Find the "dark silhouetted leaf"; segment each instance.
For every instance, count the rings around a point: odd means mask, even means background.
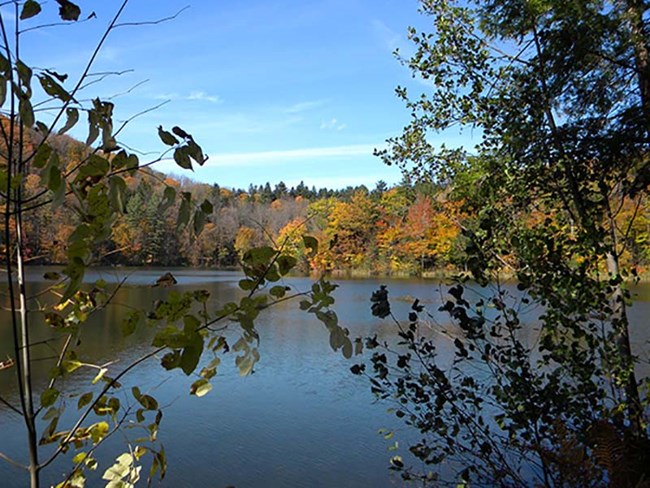
[[[79,119],[79,113],[78,109],[72,107],[66,108],[66,122],[62,128],[58,132],[60,135],[65,133],[75,126]]]
[[[37,1],[33,0],[28,0],[23,4],[23,8],[20,15],[20,20],[24,20],[28,19],[37,15],[41,12],[41,6]]]
[[[158,133],[159,137],[163,143],[169,146],[174,146],[178,144],[179,142],[170,132],[166,131],[161,127],[163,126],[159,126],[158,129]]]
[[[77,21],[81,13],[80,9],[77,5],[73,3],[68,0],[56,0],[60,7],[59,10],[59,15],[62,20],[67,21]]]

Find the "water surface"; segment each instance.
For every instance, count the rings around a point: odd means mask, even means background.
[[[188,395],[189,386],[194,379],[177,372],[168,373],[154,360],[145,363],[122,382],[127,386],[136,384],[149,391],[165,406],[161,436],[169,461],[168,476],[161,482],[155,481],[152,486],[173,487],[377,487],[402,486],[400,479],[388,470],[390,456],[397,454],[407,457],[406,447],[415,434],[406,430],[387,411],[387,405],[375,401],[364,378],[352,375],[348,368],[355,363],[330,350],[325,326],[297,309],[297,303],[284,303],[263,313],[258,320],[261,360],[250,377],[241,378],[233,364],[234,355],[225,355],[218,376],[213,379],[214,390],[201,399]],[[429,321],[430,333],[440,335],[439,345],[443,354],[453,351],[450,338],[455,332],[444,314],[436,312],[444,294],[439,283],[423,280],[364,279],[360,280],[340,280],[340,288],[335,292],[337,313],[352,337],[376,334],[381,338],[394,336],[395,324],[370,316],[369,295],[382,284],[388,284],[395,316],[405,319],[413,299],[418,296],[434,315]],[[97,269],[88,274],[90,280],[101,279],[114,284],[127,277],[130,285],[118,291],[113,306],[92,319],[85,327],[82,343],[86,357],[97,363],[119,360],[118,365],[127,364],[149,349],[151,331],[141,331],[125,341],[120,335],[119,322],[132,305],[148,308],[168,290],[150,287],[165,269]],[[239,294],[236,285],[240,277],[237,273],[181,269],[172,269],[180,290],[203,288],[210,290],[213,305],[235,299]],[[0,451],[22,458],[23,428],[17,415],[0,405]],[[650,312],[650,286],[638,288],[637,304],[631,310],[635,346],[642,349],[649,338],[646,318]],[[25,487],[24,474],[0,461],[0,486],[8,488]],[[124,448],[124,439],[116,435],[98,454],[105,467]],[[4,318],[0,324],[0,359],[10,353],[10,325]],[[8,370],[0,372],[0,395],[15,401],[16,397]],[[54,484],[68,468],[70,462],[64,459],[49,468],[45,479]],[[38,348],[43,360],[37,363],[37,376],[44,377],[51,363],[46,348]],[[293,277],[286,283],[297,289],[309,289],[310,280]],[[41,327],[34,331],[34,340],[44,340],[52,336],[51,330]],[[381,428],[397,429],[397,435],[389,441],[377,432]],[[396,453],[387,450],[396,440],[401,444]],[[30,271],[36,279],[44,271],[33,267]],[[526,311],[531,319],[539,314],[539,309]],[[72,413],[76,410],[74,398],[67,406]],[[74,392],[79,386],[72,382],[69,386]]]

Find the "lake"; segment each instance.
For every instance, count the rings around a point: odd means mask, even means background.
[[[234,366],[234,355],[225,355],[217,376],[213,380],[214,389],[202,399],[188,394],[192,379],[179,372],[166,373],[155,359],[144,364],[123,381],[125,386],[139,384],[143,390],[149,390],[165,406],[160,438],[165,447],[169,463],[168,474],[162,482],[154,481],[153,486],[172,487],[380,487],[401,486],[401,480],[388,469],[390,458],[396,454],[406,457],[408,442],[415,434],[403,429],[399,421],[387,412],[388,405],[376,402],[365,379],[351,374],[349,370],[356,360],[347,360],[329,348],[327,331],[322,324],[298,309],[298,303],[284,303],[262,313],[256,322],[260,337],[261,359],[252,375],[242,378]],[[149,286],[166,270],[97,269],[89,273],[88,280],[102,279],[114,284],[128,273],[130,286],[120,290],[115,298],[115,305],[91,320],[83,337],[83,347],[90,360],[100,363],[117,360],[126,365],[149,348],[150,332],[143,331],[126,340],[121,338],[118,324],[131,305],[148,306],[167,291]],[[339,280],[335,307],[342,325],[348,328],[352,337],[376,334],[380,337],[392,337],[395,325],[371,316],[369,297],[382,284],[388,284],[393,309],[399,318],[406,317],[413,298],[419,296],[431,310],[436,310],[442,296],[439,283],[423,280],[362,279],[358,280]],[[237,273],[200,270],[171,269],[179,283],[173,288],[181,290],[207,288],[216,304],[234,300],[239,294],[237,283],[241,276]],[[17,415],[0,405],[0,451],[20,457],[24,437],[22,425]],[[648,342],[646,318],[650,312],[650,286],[638,287],[638,301],[631,313],[631,320],[640,326],[634,337],[637,348]],[[4,488],[25,487],[24,473],[0,461],[0,485]],[[124,440],[116,435],[98,454],[103,463],[102,472],[124,448]],[[0,324],[0,360],[10,351],[10,328],[5,318]],[[45,481],[55,484],[70,465],[67,459],[48,468]],[[0,394],[4,397],[17,398],[9,380],[13,370],[0,371]],[[38,350],[45,359],[37,363],[37,373],[42,379],[51,364],[45,351]],[[299,290],[308,290],[311,281],[301,278],[290,278],[286,283]],[[437,314],[434,326],[452,330],[443,314]],[[378,431],[382,428],[396,429],[396,436],[388,441]],[[43,328],[32,339],[41,340],[48,338],[50,332]],[[33,279],[42,276],[43,269],[29,268]],[[396,440],[401,444],[397,451],[387,450]],[[68,404],[69,411],[76,411],[76,398]],[[443,349],[448,341],[442,338],[440,344]]]

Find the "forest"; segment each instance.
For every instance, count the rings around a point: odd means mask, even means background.
[[[477,221],[478,208],[466,197],[445,184],[406,174],[400,183],[391,187],[381,180],[371,189],[361,186],[342,189],[310,188],[301,183],[295,187],[288,187],[282,182],[236,189],[196,182],[190,178],[169,176],[146,168],[125,177],[124,214],[117,216],[109,236],[94,249],[93,261],[102,265],[161,266],[238,267],[244,250],[265,245],[282,246],[298,259],[300,273],[333,271],[377,275],[437,275],[466,269],[467,259],[465,251]],[[47,206],[37,209],[24,217],[27,234],[26,253],[29,264],[59,264],[65,262],[69,236],[76,227],[73,194],[68,194],[65,202],[53,212]],[[626,243],[623,261],[643,275],[650,263],[650,214],[646,197],[637,202],[628,202],[620,208],[617,217],[622,240]],[[189,229],[178,230],[179,212],[182,200],[172,203],[169,194],[192,195],[213,210],[203,224],[202,232],[195,236]],[[87,148],[80,142],[65,135],[50,137],[50,143],[65,166],[71,168],[87,157]],[[519,217],[530,228],[550,225],[543,211],[533,206]],[[34,194],[47,177],[47,168],[35,169],[25,177],[26,195]],[[306,234],[315,237],[321,243],[318,254],[308,257],[301,237]],[[635,224],[627,229],[625,223],[631,220]]]
[[[150,359],[166,371],[184,372],[190,396],[201,397],[211,391],[224,357],[231,359],[240,376],[250,376],[265,353],[256,321],[266,309],[283,310],[290,304],[321,324],[330,349],[358,362],[345,368],[365,378],[374,401],[384,402],[412,434],[407,456],[393,455],[389,466],[405,480],[433,486],[636,488],[650,487],[649,393],[647,319],[639,278],[647,278],[650,267],[650,18],[648,2],[628,0],[613,2],[419,0],[420,12],[430,21],[424,31],[409,27],[410,54],[397,57],[428,90],[420,95],[400,86],[394,90],[410,114],[407,125],[374,154],[404,174],[400,184],[338,189],[291,187],[280,181],[239,189],[158,173],[154,164],[169,159],[188,172],[209,159],[192,135],[173,123],[158,126],[161,151],[137,152],[119,139],[126,122],[114,117],[113,99],[80,98],[85,88],[109,75],[91,69],[110,32],[143,24],[120,20],[129,0],[121,1],[75,83],[65,85],[69,75],[22,61],[23,36],[51,26],[47,18],[30,28],[28,22],[53,4],[12,0],[13,15],[0,14],[0,91],[0,201],[4,216],[0,253],[6,280],[5,305],[9,352],[0,369],[16,372],[0,404],[24,426],[23,448],[0,457],[29,476],[31,488],[42,487],[41,473],[60,470],[54,462],[69,455],[71,463],[56,488],[80,488],[102,471],[108,487],[134,487],[148,467],[148,481],[166,474],[167,458],[158,435],[166,402],[155,399],[135,371]],[[99,265],[228,268],[242,272],[232,301],[214,300],[207,289],[184,288],[165,272],[121,321],[102,322],[125,339],[147,333],[146,347],[126,346],[135,354],[126,361],[94,359],[81,346],[94,333],[90,319],[122,305],[115,297],[126,283],[88,282],[86,272]],[[337,313],[336,284],[328,280],[335,274],[445,276],[424,286],[439,285],[440,301],[394,293],[384,284],[364,295],[366,313],[383,322],[388,334],[356,337]],[[112,435],[137,426],[146,436],[126,440],[114,464],[94,452]],[[470,149],[439,144],[433,137],[461,128],[479,133],[480,142]],[[89,21],[97,17],[68,0],[57,0],[60,22]],[[293,289],[282,278],[315,272],[307,290]],[[28,264],[58,264],[64,268],[33,280]],[[44,382],[35,380],[40,360],[52,361]]]

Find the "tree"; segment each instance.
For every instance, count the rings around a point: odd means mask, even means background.
[[[376,206],[368,196],[368,192],[360,190],[353,194],[349,202],[340,201],[335,204],[329,216],[328,230],[330,241],[330,248],[335,266],[341,269],[350,269],[359,268],[363,265],[372,263],[376,248],[374,236],[374,227],[378,217]]]
[[[161,366],[167,370],[178,369],[189,375],[198,372],[188,391],[199,397],[211,390],[210,381],[216,374],[220,356],[231,350],[223,328],[236,327],[239,338],[231,347],[241,375],[250,374],[259,356],[254,321],[263,309],[294,297],[302,297],[301,307],[319,318],[330,331],[332,346],[350,357],[353,345],[329,308],[334,301],[330,295],[335,286],[321,279],[307,294],[273,284],[292,269],[296,260],[279,249],[267,247],[245,251],[242,256],[244,278],[239,282],[245,296],[214,311],[207,306],[209,294],[201,289],[183,293],[171,290],[149,310],[135,309],[120,326],[125,337],[146,324],[157,330],[150,351],[128,366],[91,364],[78,347],[88,317],[111,304],[116,289],[101,281],[85,286],[85,270],[99,259],[97,251],[113,232],[116,219],[125,215],[131,175],[141,174],[143,178],[160,178],[145,168],[170,154],[183,170],[204,163],[207,158],[191,134],[179,127],[157,129],[161,141],[167,148],[156,158],[144,164],[118,140],[128,121],[117,127],[113,118],[114,103],[94,97],[85,103],[94,61],[108,36],[116,29],[139,24],[121,20],[129,0],[121,1],[78,80],[50,69],[30,67],[21,50],[25,37],[35,30],[50,27],[52,5],[33,0],[5,2],[0,18],[0,207],[3,215],[1,243],[10,321],[0,326],[12,328],[13,357],[2,365],[15,370],[18,401],[0,395],[0,402],[25,421],[27,461],[12,458],[13,453],[0,452],[0,458],[26,471],[31,488],[39,488],[42,471],[63,454],[73,451],[71,469],[58,488],[84,487],[86,471],[102,467],[107,486],[133,486],[140,478],[142,456],[151,456],[150,477],[167,469],[164,451],[155,441],[163,412],[155,398],[134,385],[130,390],[121,384],[130,372],[145,360],[161,356]],[[30,295],[25,267],[37,228],[25,224],[31,215],[44,209],[66,218],[66,239],[60,249],[65,266],[62,273],[47,273],[44,278],[51,283],[44,294]],[[178,191],[175,185],[164,183],[161,197],[153,200],[147,218],[155,228],[166,210],[177,205],[176,228],[193,240],[200,234],[214,210],[208,198],[197,199],[188,191]],[[127,421],[146,428],[149,438],[132,441],[112,466],[99,461],[97,449]],[[38,389],[32,380],[34,356],[42,348],[57,351],[46,387]],[[83,114],[88,120],[85,145],[63,144],[60,136],[76,126]],[[74,22],[81,18],[81,8],[69,0],[57,0],[60,23]],[[80,394],[66,390],[67,379],[83,371],[93,371],[94,378]],[[33,342],[32,334],[38,325],[49,325],[47,341]],[[75,418],[61,415],[73,398],[79,412]],[[172,285],[176,279],[167,272],[156,283],[162,287]],[[202,357],[210,355],[212,360],[200,363]],[[90,22],[98,16],[90,14],[86,20]],[[159,234],[154,245],[161,246]]]
[[[429,466],[460,457],[462,476],[500,485],[589,486],[604,484],[633,487],[648,477],[647,389],[635,371],[636,353],[630,346],[630,325],[627,312],[631,298],[627,287],[637,271],[622,269],[621,260],[650,183],[650,76],[647,4],[633,1],[610,2],[518,1],[456,2],[452,0],[421,0],[421,11],[433,19],[433,33],[409,32],[417,50],[405,63],[432,88],[430,93],[412,99],[403,87],[397,90],[412,113],[411,122],[381,155],[385,161],[449,187],[473,219],[463,221],[466,264],[476,282],[495,290],[475,302],[466,297],[463,283],[449,290],[450,298],[443,307],[459,328],[454,365],[442,368],[434,343],[418,334],[422,307],[415,302],[409,326],[400,332],[405,348],[392,375],[385,354],[373,358],[377,393],[404,401],[398,412],[427,437],[411,450]],[[431,133],[469,126],[482,134],[472,154],[461,148],[433,147]],[[532,341],[517,311],[530,301],[541,306],[541,328]],[[516,278],[523,297],[511,296],[499,285],[498,274],[503,268]],[[483,363],[491,373],[487,389],[470,371],[474,363]],[[541,214],[543,225],[531,225]]]

